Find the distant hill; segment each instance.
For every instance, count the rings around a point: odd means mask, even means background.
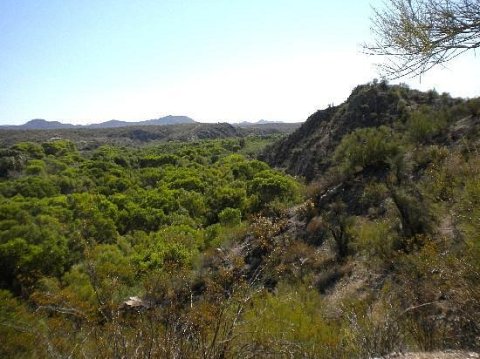
[[[49,121],[42,119],[36,119],[29,121],[25,124],[16,126],[12,125],[0,126],[0,129],[38,130],[53,130],[58,129],[81,128],[115,128],[135,126],[150,126],[182,124],[192,124],[197,122],[186,116],[174,116],[170,115],[162,118],[133,122],[116,120],[112,120],[96,124],[86,125],[76,125],[54,121]]]
[[[170,115],[158,119],[154,119],[142,121],[132,122],[125,121],[113,120],[108,121],[97,124],[92,124],[85,127],[92,128],[113,128],[135,126],[170,125],[177,124],[191,124],[198,123],[189,117],[185,116],[174,116]]]
[[[116,120],[110,120],[101,123],[95,124],[91,124],[84,127],[89,128],[110,128],[125,127],[129,125],[130,123],[128,122]]]
[[[250,131],[258,132],[267,131],[276,131],[287,134],[291,133],[300,127],[302,123],[289,123],[278,121],[274,121],[260,120],[256,122],[251,122],[245,121],[238,123],[231,124],[235,127]]]
[[[49,121],[42,119],[33,119],[22,125],[16,126],[12,125],[0,126],[0,129],[20,129],[31,130],[38,129],[42,130],[53,129],[59,129],[74,128],[77,126],[70,124],[65,124],[58,121]]]
[[[278,124],[283,124],[286,122],[280,121],[272,121],[261,119],[261,120],[254,122],[248,121],[244,121],[236,123],[233,123],[234,126],[243,127],[253,126],[264,125],[271,124],[269,125]]]
[[[183,124],[188,124],[197,123],[199,122],[195,121],[189,117],[185,116],[174,116],[170,115],[165,117],[157,119],[143,121],[138,125],[162,125]]]

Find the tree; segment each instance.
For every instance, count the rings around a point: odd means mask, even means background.
[[[337,201],[330,204],[326,217],[327,217],[327,226],[335,243],[338,258],[341,260],[345,258],[349,254],[351,238],[350,228],[353,224],[353,218],[347,215],[347,205],[341,201]]]
[[[380,67],[386,76],[392,78],[400,78],[406,76],[416,76],[421,75],[435,66],[447,62],[468,50],[480,47],[480,2],[476,0],[388,0],[385,9],[374,9],[372,30],[376,38],[372,44],[365,44],[364,49],[369,54],[385,56],[386,60]]]
[[[298,190],[296,183],[291,179],[277,172],[270,170],[265,170],[256,174],[252,181],[249,184],[249,191],[251,195],[256,195],[262,204],[266,204],[271,202],[276,199],[284,201],[292,200],[296,197]]]

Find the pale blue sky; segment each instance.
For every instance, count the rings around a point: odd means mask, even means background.
[[[360,44],[372,38],[369,32],[371,7],[379,1],[259,0],[226,1],[166,0],[149,1],[99,0],[0,0],[0,124],[21,124],[35,117],[74,123],[92,123],[111,119],[136,120],[155,118],[169,114],[186,115],[204,122],[255,120],[261,119],[291,121],[302,121],[315,110],[344,100],[355,85],[366,82],[377,76],[372,63],[377,60],[360,54]],[[445,69],[439,69],[420,80],[407,81],[412,87],[437,89],[458,96],[480,96],[479,75],[479,60],[468,54]]]

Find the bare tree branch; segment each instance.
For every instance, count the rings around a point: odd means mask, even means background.
[[[447,62],[469,50],[480,47],[480,0],[388,0],[383,9],[374,9],[374,15],[372,19],[372,29],[375,39],[373,43],[363,44],[365,53],[385,57],[385,61],[379,65],[382,74],[388,78],[395,79],[407,76],[415,77],[428,71],[433,67]]]

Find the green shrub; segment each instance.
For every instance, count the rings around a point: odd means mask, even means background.
[[[395,235],[392,230],[391,225],[388,221],[384,220],[372,221],[365,220],[363,221],[357,220],[354,231],[355,243],[355,248],[360,252],[367,254],[370,263],[379,261],[381,262],[390,259],[394,253]]]
[[[42,175],[46,173],[46,167],[45,163],[41,160],[30,160],[27,165],[25,172],[28,175]]]
[[[72,153],[76,152],[76,148],[73,142],[66,140],[56,140],[54,141],[53,141],[42,143],[42,147],[46,155],[63,156]]]
[[[286,176],[271,170],[265,170],[256,174],[252,181],[249,182],[249,194],[252,195],[257,196],[262,206],[278,199],[286,202],[295,200],[299,195],[299,188],[297,183],[292,179]]]
[[[32,142],[21,142],[16,144],[11,148],[25,153],[34,158],[39,159],[43,158],[45,155],[45,153],[42,146],[39,144]]]
[[[389,167],[389,160],[399,154],[402,150],[398,140],[393,130],[385,126],[381,126],[377,128],[365,128],[359,129],[345,136],[337,147],[334,154],[334,158],[340,169],[345,174],[350,174],[369,167],[380,168]]]
[[[175,155],[171,155],[170,154],[166,155],[149,155],[139,159],[139,163],[140,167],[144,168],[145,167],[157,167],[165,165],[177,165],[179,162],[179,157]]]
[[[241,212],[239,209],[235,208],[226,208],[220,212],[218,216],[219,218],[219,222],[223,225],[227,226],[231,226],[240,224],[241,220]]]
[[[435,135],[439,134],[441,130],[445,128],[447,124],[447,118],[445,112],[433,111],[429,108],[423,108],[411,114],[407,122],[407,129],[412,141],[419,143],[427,142],[431,140]]]
[[[387,186],[383,183],[376,182],[372,181],[365,185],[363,195],[360,200],[362,204],[368,207],[376,207],[380,206],[382,201],[384,201],[387,197],[389,192]]]
[[[242,340],[245,341],[252,354],[259,353],[271,353],[273,357],[282,357],[280,353],[291,353],[291,357],[318,358],[329,358],[338,357],[341,345],[340,332],[339,326],[327,319],[323,312],[322,299],[316,291],[302,287],[290,288],[281,285],[277,294],[264,294],[255,299],[254,305],[247,311],[240,331],[244,333]]]
[[[28,312],[25,307],[6,290],[0,290],[0,336],[2,339],[2,345],[0,345],[0,357],[5,358],[19,358],[42,357],[47,356],[38,345],[38,335],[36,332],[36,327],[33,315]]]
[[[399,307],[394,298],[387,296],[387,298],[381,298],[376,303],[371,303],[368,299],[348,298],[345,302],[341,304],[343,311],[345,320],[342,334],[344,351],[346,358],[370,358],[383,357],[405,346],[405,341],[403,324],[399,315]]]
[[[433,218],[427,205],[417,193],[413,194],[402,188],[391,191],[392,198],[397,210],[401,224],[401,231],[403,236],[408,239],[421,238],[421,235],[428,233],[431,230],[433,222]],[[415,245],[415,239],[412,243],[405,241],[399,243],[397,248],[408,251],[412,250],[411,245]]]

